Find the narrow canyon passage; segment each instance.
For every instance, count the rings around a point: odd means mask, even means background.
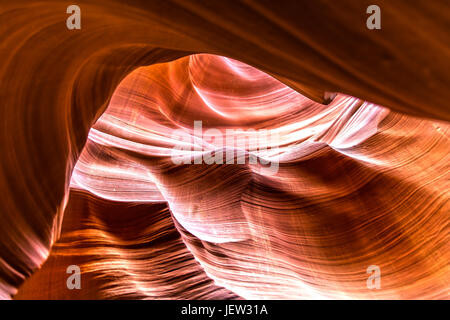
[[[367,1],[340,1],[288,2],[282,7],[270,2],[248,1],[237,2],[157,1],[81,0],[82,26],[80,30],[66,29],[67,4],[56,1],[0,1],[0,96],[2,103],[0,110],[0,298],[100,299],[449,299],[449,247],[448,242],[449,198],[450,42],[449,28],[450,4],[445,1],[421,2],[411,7],[407,1],[378,1],[383,13],[382,30],[368,30],[365,24]],[[66,290],[67,266],[71,264],[79,265],[83,272],[83,291]],[[379,266],[383,281],[379,290],[367,289],[368,266]],[[238,146],[229,143],[243,138],[248,139]]]
[[[49,261],[19,291],[17,298],[37,298],[43,295],[42,287],[47,288],[46,298],[121,298],[223,299],[240,297],[249,299],[436,298],[445,298],[447,293],[448,234],[440,231],[448,221],[448,195],[440,191],[448,190],[449,126],[445,123],[406,116],[340,93],[327,105],[312,101],[263,72],[229,58],[204,54],[185,57],[172,62],[139,68],[124,79],[115,92],[107,109],[90,131],[88,141],[75,167],[71,180],[72,196],[64,215],[62,239],[54,245]],[[243,135],[248,137],[244,164],[220,162],[195,164],[195,160],[212,151],[233,150],[231,143]],[[65,267],[72,264],[80,265],[91,277],[85,285],[89,290],[73,291],[75,296],[68,296],[65,289]],[[372,292],[366,288],[367,266],[378,265],[383,271],[383,288]],[[259,162],[249,163],[250,154],[258,158],[262,156],[277,162],[277,171],[264,170]],[[260,128],[277,134],[277,140],[264,139],[264,145],[253,143]],[[202,135],[196,136],[194,122],[202,119]],[[174,163],[174,152],[181,155],[182,163]],[[185,133],[180,140],[174,132]],[[231,136],[225,134],[231,128],[235,130]]]

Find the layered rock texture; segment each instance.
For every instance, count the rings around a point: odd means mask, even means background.
[[[77,1],[81,11],[81,30],[66,29],[67,4],[57,1],[0,1],[0,95],[2,103],[0,110],[0,298],[35,299],[449,299],[449,262],[450,92],[449,2],[378,1],[382,12],[382,30],[368,30],[365,25],[367,1],[264,2],[260,1]],[[68,290],[66,267],[77,264],[82,272],[81,290]],[[367,288],[368,266],[377,266],[381,272],[381,288]],[[234,144],[244,138],[245,144]]]

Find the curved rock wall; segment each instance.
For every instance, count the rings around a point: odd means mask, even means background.
[[[412,7],[407,1],[382,1],[382,30],[368,30],[365,25],[367,2],[341,1],[292,2],[281,5],[250,1],[241,3],[173,1],[78,1],[82,14],[82,30],[66,30],[66,6],[58,1],[1,1],[0,65],[0,147],[2,151],[0,173],[0,297],[9,298],[25,280],[46,261],[51,264],[53,254],[77,252],[90,274],[106,274],[105,262],[115,260],[120,280],[103,284],[83,297],[262,298],[448,298],[448,174],[449,66],[448,3],[444,1],[420,2]],[[77,214],[69,202],[70,187],[91,192],[72,195],[70,201],[100,202],[109,200],[108,208],[120,202],[167,203],[175,226],[189,251],[173,251],[173,259],[183,254],[193,262],[178,276],[200,277],[205,284],[195,289],[187,280],[185,294],[173,290],[174,283],[157,282],[132,261],[139,253],[130,249],[130,259],[110,257],[93,258],[84,245],[72,243],[62,224]],[[278,158],[279,171],[269,176],[258,165],[175,165],[169,156],[176,142],[170,137],[175,127],[191,134],[194,120],[202,120],[204,128],[265,129],[278,134],[282,143],[278,154],[264,154],[247,149],[246,157]],[[382,271],[382,290],[368,290],[365,286],[367,266],[378,265]],[[17,296],[31,297],[45,277],[45,264]],[[96,210],[86,212],[97,233],[120,231],[100,221]],[[208,139],[192,143],[216,150],[225,147]],[[130,244],[130,235],[113,236],[105,246],[110,246],[112,240]],[[61,297],[67,293],[50,287],[46,297]],[[130,263],[133,276],[121,272],[120,263]],[[86,225],[74,222],[72,231],[84,233]],[[147,265],[158,265],[148,250]],[[98,247],[88,234],[80,239]],[[164,223],[169,225],[168,211],[164,211]],[[147,239],[143,248],[154,246]],[[208,277],[222,287],[209,283]],[[331,100],[329,93],[339,93]]]

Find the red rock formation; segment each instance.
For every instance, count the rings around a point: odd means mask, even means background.
[[[279,4],[255,2],[229,4],[225,2],[81,1],[82,30],[69,31],[65,26],[65,6],[59,2],[1,2],[0,95],[2,99],[0,145],[2,152],[0,172],[0,297],[9,298],[25,280],[17,298],[310,298],[348,298],[429,299],[448,298],[449,126],[449,64],[448,5],[445,1],[422,2],[412,7],[407,1],[381,2],[383,25],[382,30],[368,30],[365,25],[365,3],[323,1]],[[266,129],[280,135],[281,147],[273,154],[247,148],[247,157],[279,159],[279,171],[270,175],[257,165],[175,165],[170,158],[174,145],[181,145],[171,135],[178,127],[193,135],[193,120],[203,120],[203,128]],[[69,293],[64,287],[66,266],[77,262],[86,273],[88,289]],[[368,265],[378,265],[382,272],[382,289],[370,291],[366,286]],[[191,142],[212,151],[226,147],[208,138]],[[199,51],[228,57],[197,55],[176,59]],[[340,92],[327,106],[328,92]],[[154,250],[168,254],[163,262]],[[89,190],[94,196],[74,189]]]

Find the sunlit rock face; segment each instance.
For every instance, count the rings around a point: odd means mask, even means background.
[[[319,1],[301,6],[250,3],[245,5],[127,1],[79,1],[83,14],[83,28],[77,32],[65,29],[65,6],[58,2],[2,2],[1,52],[0,90],[3,106],[0,110],[0,191],[0,298],[34,299],[448,299],[450,282],[448,237],[450,144],[449,140],[449,48],[445,26],[449,12],[448,4],[426,1],[413,8],[399,2],[383,2],[383,29],[371,32],[359,23],[367,5],[345,0],[340,5]],[[81,290],[67,290],[67,266],[79,265],[83,273]],[[381,272],[380,288],[369,288],[367,268],[376,265]],[[413,26],[399,13],[415,17]],[[250,143],[235,145],[242,136]]]
[[[72,174],[71,189],[88,191],[92,197],[76,191],[64,214],[71,228],[64,230],[47,263],[24,287],[18,298],[37,296],[36,287],[50,280],[49,273],[56,268],[62,276],[60,282],[64,285],[64,266],[78,263],[94,278],[100,278],[103,284],[89,284],[91,295],[77,293],[82,297],[122,298],[231,298],[238,297],[254,299],[429,298],[445,298],[447,294],[448,239],[445,229],[448,218],[448,175],[446,171],[449,161],[448,124],[405,116],[356,98],[339,94],[327,105],[314,102],[261,71],[229,58],[203,54],[185,57],[172,62],[139,68],[124,79],[115,92],[107,109],[90,131],[88,140]],[[225,139],[226,129],[235,129],[232,139],[246,134],[250,142],[260,129],[268,130],[264,158],[279,163],[276,173],[257,163],[194,164],[195,159],[211,151],[227,153],[233,147]],[[366,285],[367,267],[377,265],[382,272],[382,288],[370,291]],[[245,146],[246,161],[252,155],[259,159],[261,150],[250,143]],[[64,289],[50,286],[46,297],[60,297]],[[180,155],[193,163],[176,164],[172,155]],[[202,120],[201,136],[195,132],[194,121]],[[185,132],[181,139],[175,134],[176,130]],[[276,131],[277,140],[269,139]],[[191,288],[200,281],[205,284]],[[210,284],[212,280],[223,288]]]

